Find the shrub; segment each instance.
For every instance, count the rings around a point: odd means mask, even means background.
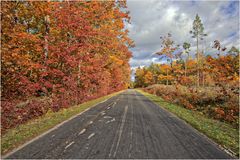
[[[200,88],[192,87],[188,87],[177,84],[178,85],[153,85],[143,89],[144,91],[161,97],[165,100],[169,102],[177,104],[189,109],[197,110],[210,117],[223,121],[230,123],[236,127],[238,127],[239,120],[238,119],[239,110],[238,105],[239,99],[238,95],[235,90],[231,89],[226,89],[219,87],[208,87]]]

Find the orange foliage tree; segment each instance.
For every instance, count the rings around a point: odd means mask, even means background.
[[[1,13],[2,21],[1,33],[2,55],[2,79],[1,83],[2,87],[2,107],[1,111],[2,127],[3,130],[13,127],[30,119],[44,114],[50,109],[57,111],[61,108],[81,103],[88,100],[127,88],[130,77],[130,71],[129,60],[132,55],[128,48],[133,46],[133,42],[128,36],[128,30],[124,28],[124,24],[130,21],[129,14],[127,10],[126,1],[77,1],[45,2],[23,1],[10,2],[2,1]],[[18,107],[22,105],[25,107]]]

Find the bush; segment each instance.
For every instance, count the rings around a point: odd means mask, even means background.
[[[236,127],[238,127],[239,120],[238,119],[239,110],[238,105],[239,99],[238,94],[231,89],[226,89],[219,87],[208,87],[200,88],[192,87],[188,87],[180,85],[153,85],[143,89],[147,92],[161,97],[166,101],[180,105],[188,109],[196,110],[210,117],[223,121],[230,123]]]

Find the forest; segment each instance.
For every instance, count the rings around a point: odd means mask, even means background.
[[[132,56],[130,48],[134,46],[134,42],[129,37],[125,24],[130,22],[130,16],[127,8],[126,1],[107,2],[95,1],[40,2],[24,1],[1,2],[2,7],[1,14],[2,21],[1,34],[1,111],[2,131],[15,127],[30,120],[46,114],[50,110],[56,112],[63,108],[67,108],[129,87],[131,71],[129,61]],[[234,46],[227,48],[221,44],[221,40],[215,40],[209,50],[203,47],[203,41],[207,35],[200,17],[196,15],[192,28],[189,34],[196,42],[196,50],[189,41],[178,45],[170,33],[161,36],[159,45],[160,51],[155,53],[163,63],[153,63],[149,66],[136,68],[134,87],[139,88],[162,97],[167,101],[175,103],[192,110],[196,110],[208,116],[231,124],[237,128],[239,124],[239,95],[239,49]]]
[[[212,118],[227,122],[231,124],[235,127],[239,127],[239,50],[234,46],[227,48],[223,46],[219,40],[215,40],[211,48],[206,51],[203,47],[199,47],[207,35],[204,32],[204,27],[200,17],[197,14],[193,23],[193,30],[188,33],[196,40],[197,50],[192,50],[189,42],[185,42],[182,44],[176,44],[170,33],[164,36],[160,37],[161,41],[160,45],[162,49],[156,53],[159,57],[159,59],[168,62],[166,63],[153,63],[149,66],[141,67],[136,68],[134,87],[138,87],[143,88],[143,90],[161,97],[165,100],[182,106],[189,109],[199,111],[199,112]],[[214,54],[208,54],[211,50]]]
[[[110,1],[106,2],[100,1],[75,1],[57,2],[17,1],[7,2],[1,1],[1,20],[2,24],[1,29],[1,121],[1,129],[3,133],[8,129],[45,114],[50,110],[55,112],[63,108],[67,108],[74,105],[127,88],[129,83],[130,75],[130,66],[128,62],[132,55],[129,47],[134,46],[133,42],[128,36],[128,30],[123,26],[129,22],[130,18],[125,1]]]

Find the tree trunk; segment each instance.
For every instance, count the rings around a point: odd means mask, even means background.
[[[186,74],[187,70],[187,59],[185,62],[185,77],[187,76],[187,72]]]
[[[189,52],[187,52],[187,57],[185,67],[185,76],[187,76],[187,71],[188,67],[187,69],[187,64],[189,60]]]
[[[198,41],[198,35],[197,37],[197,87],[199,87],[200,76],[199,65],[199,54],[198,43],[199,39]]]
[[[167,86],[168,84],[168,68],[167,70]]]
[[[49,27],[49,15],[45,16],[45,29],[44,42],[45,42],[44,44],[44,48],[45,62],[47,60],[48,56],[49,49],[48,48],[48,37],[50,28]]]
[[[205,82],[204,77],[205,79],[204,75],[204,71],[203,71],[202,75],[203,81],[203,85],[202,83],[203,87],[205,86]]]
[[[77,85],[80,86],[80,77],[81,69],[80,69],[81,67],[80,63],[82,62],[80,61],[79,60],[78,69],[78,76]]]

